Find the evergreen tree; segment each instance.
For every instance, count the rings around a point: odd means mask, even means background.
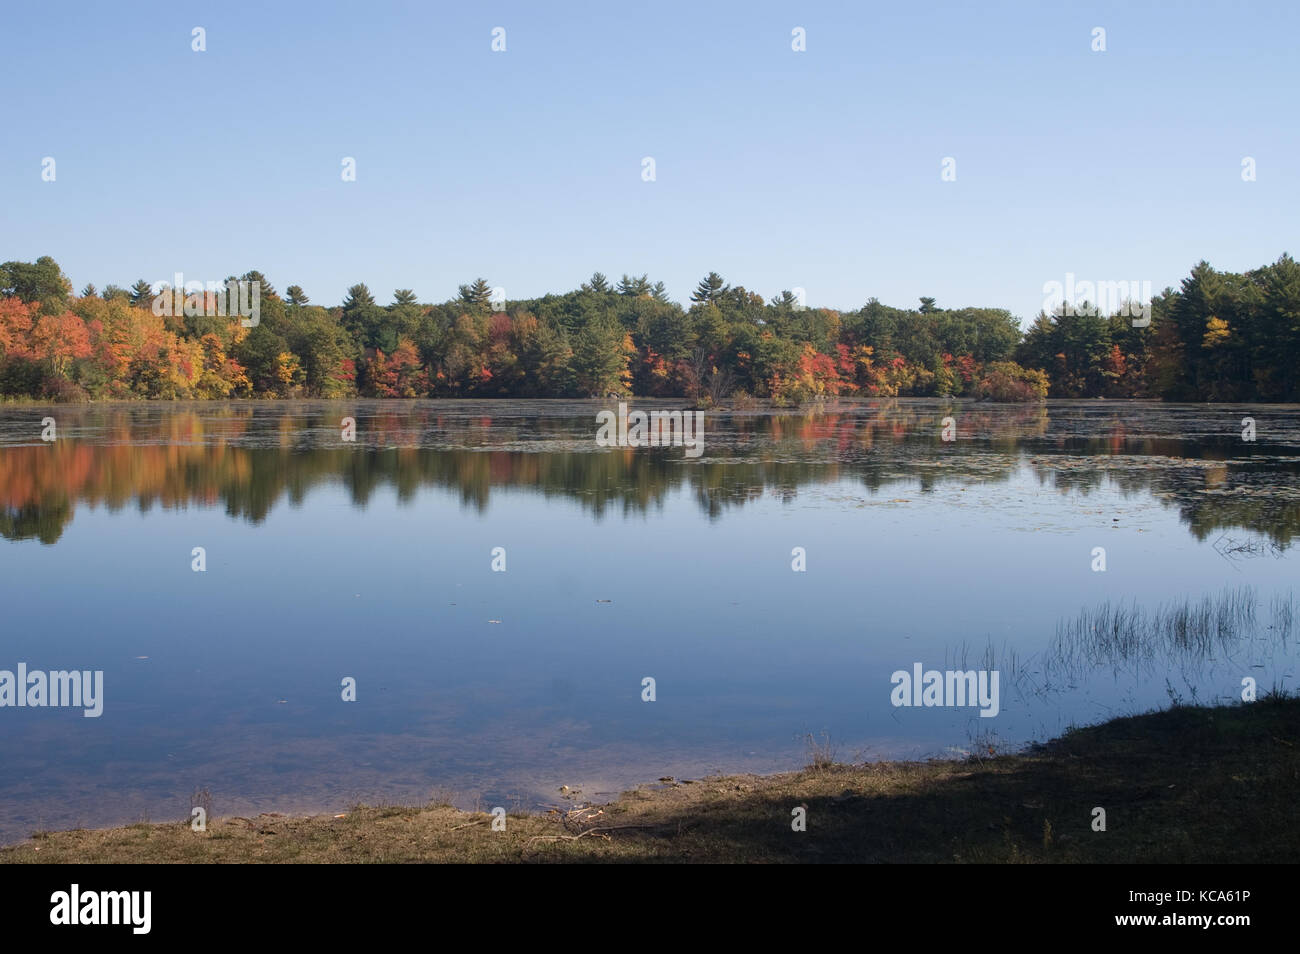
[[[697,286],[696,290],[691,296],[691,301],[699,303],[715,303],[721,300],[730,289],[719,274],[711,271]]]
[[[347,296],[344,301],[343,306],[344,312],[361,307],[372,306],[376,303],[373,295],[364,283],[359,283],[347,289]]]
[[[467,285],[460,285],[458,289],[460,304],[465,308],[472,311],[481,311],[489,308],[492,290],[487,281],[480,277],[471,284]]]
[[[651,289],[647,274],[634,278],[624,274],[619,283],[617,291],[621,295],[632,297],[637,297],[649,294]]]
[[[242,281],[259,283],[259,295],[261,299],[274,298],[278,297],[275,289],[262,273],[256,270],[251,270],[242,275]]]
[[[131,287],[129,291],[129,299],[131,304],[138,307],[143,306],[151,306],[153,299],[153,295],[150,283],[143,279],[138,279]]]
[[[588,283],[584,283],[580,288],[584,291],[602,293],[611,292],[611,287],[605,275],[598,271],[593,273],[592,277]]]
[[[417,296],[409,289],[397,289],[394,294],[394,303],[388,308],[391,324],[399,338],[407,338],[413,341],[420,337],[422,311],[417,302]],[[394,345],[384,350],[392,351]]]
[[[626,378],[630,355],[625,331],[616,321],[605,319],[590,323],[580,330],[573,342],[573,367],[580,392],[588,396],[603,397],[609,394],[627,395]]]
[[[371,292],[363,282],[349,288],[343,306],[341,321],[343,326],[354,338],[361,348],[379,348],[387,352],[393,351],[397,346],[398,338],[396,327],[387,310],[377,305]]]

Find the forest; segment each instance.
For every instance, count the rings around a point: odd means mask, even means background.
[[[296,284],[279,294],[263,273],[251,269],[238,280],[260,282],[260,313],[252,328],[218,312],[213,292],[194,293],[183,309],[153,307],[163,289],[141,279],[129,287],[86,285],[79,295],[51,257],[0,264],[0,399],[69,402],[132,399],[510,397],[644,396],[688,399],[703,407],[754,399],[786,407],[828,397],[958,396],[997,401],[1031,401],[1046,398],[1152,398],[1179,401],[1300,401],[1300,266],[1285,253],[1276,262],[1244,273],[1220,272],[1202,260],[1179,285],[1153,297],[1150,324],[1137,328],[1127,314],[1103,314],[1085,304],[1038,315],[1026,331],[1007,309],[987,307],[944,308],[924,296],[916,308],[890,307],[872,298],[856,311],[804,306],[791,290],[767,299],[710,271],[684,305],[669,299],[662,282],[625,274],[615,283],[597,271],[576,290],[524,300],[494,302],[491,283],[481,278],[459,287],[456,297],[439,304],[422,304],[410,289],[397,289],[385,305],[361,282],[350,287],[342,304],[321,307]]]

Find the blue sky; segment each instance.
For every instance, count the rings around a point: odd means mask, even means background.
[[[1247,269],[1294,253],[1300,211],[1296,51],[1300,4],[1280,3],[567,3],[84,3],[10,8],[0,75],[6,105],[0,151],[0,261],[53,255],[77,286],[185,277],[210,281],[258,267],[281,289],[299,283],[317,304],[340,303],[348,285],[364,280],[383,302],[399,285],[437,302],[480,274],[516,299],[575,287],[593,272],[649,274],[681,301],[709,269],[764,295],[802,286],[810,305],[856,309],[871,296],[905,307],[927,294],[944,306],[999,305],[1032,320],[1050,280],[1148,280],[1156,290],[1178,282],[1200,258],[1224,269]],[[357,181],[341,181],[342,157],[356,158]],[[206,28],[206,53],[190,50],[194,26]],[[792,28],[806,29],[807,52],[791,51]],[[1241,181],[1244,156],[1257,160],[1257,182]],[[940,180],[943,157],[956,159],[957,181]],[[41,181],[43,157],[56,158],[56,181]],[[506,28],[506,52],[490,50],[495,26]],[[1090,50],[1095,26],[1106,28],[1106,52]],[[644,156],[655,158],[657,181],[642,181]]]

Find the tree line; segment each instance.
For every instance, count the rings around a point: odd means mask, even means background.
[[[320,307],[296,284],[280,295],[260,271],[248,271],[239,280],[260,282],[260,319],[251,327],[217,312],[214,292],[195,293],[183,309],[155,308],[155,290],[143,278],[128,287],[87,285],[78,296],[53,258],[0,264],[0,396],[56,401],[257,397],[574,397],[639,395],[686,398],[701,405],[750,398],[788,406],[828,396],[963,396],[1009,402],[1055,397],[1142,397],[1197,401],[1294,401],[1300,399],[1300,267],[1286,254],[1275,263],[1246,273],[1219,272],[1201,261],[1177,289],[1167,288],[1152,300],[1149,325],[1084,306],[1040,314],[1025,333],[1008,309],[980,307],[942,308],[930,297],[911,309],[890,307],[873,298],[855,312],[805,306],[791,290],[766,299],[710,271],[685,305],[669,300],[662,282],[625,274],[615,283],[599,272],[575,290],[526,300],[496,301],[485,278],[460,286],[456,297],[438,304],[421,303],[411,289],[397,289],[383,305],[363,282],[350,287],[342,304]]]

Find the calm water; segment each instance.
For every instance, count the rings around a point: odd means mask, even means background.
[[[0,842],[46,828],[188,818],[192,792],[209,788],[215,814],[346,809],[355,800],[418,802],[438,795],[466,807],[553,805],[563,784],[596,798],[663,776],[794,769],[806,761],[806,735],[828,733],[839,758],[920,757],[1046,738],[1069,726],[1183,700],[1237,699],[1243,678],[1294,688],[1298,638],[1270,608],[1297,580],[1293,540],[1300,531],[1300,408],[1063,401],[1030,407],[895,400],[834,403],[816,412],[722,411],[706,416],[705,452],[595,446],[595,402],[441,402],[249,403],[0,409],[0,579],[5,593],[0,668],[104,670],[104,715],[86,720],[78,709],[0,708]],[[1204,646],[1116,646],[1059,630],[1086,608],[1129,601],[1146,610],[1245,586],[1259,601],[1256,622]],[[979,668],[989,660],[1002,674],[1000,715],[982,720],[975,709],[893,708],[890,675],[899,668]],[[957,440],[940,440],[940,417],[955,416]],[[357,679],[357,702],[341,701],[342,678]],[[40,440],[43,416],[56,418],[57,441]],[[355,443],[340,439],[342,417],[357,419]],[[193,547],[206,548],[206,572],[191,570]],[[806,572],[791,571],[793,547],[806,549]],[[1257,441],[1243,442],[1241,418],[1255,418]],[[656,702],[640,699],[645,676],[656,679]],[[1093,572],[1094,547],[1106,548],[1106,572]],[[494,547],[505,548],[506,572],[492,571]]]

